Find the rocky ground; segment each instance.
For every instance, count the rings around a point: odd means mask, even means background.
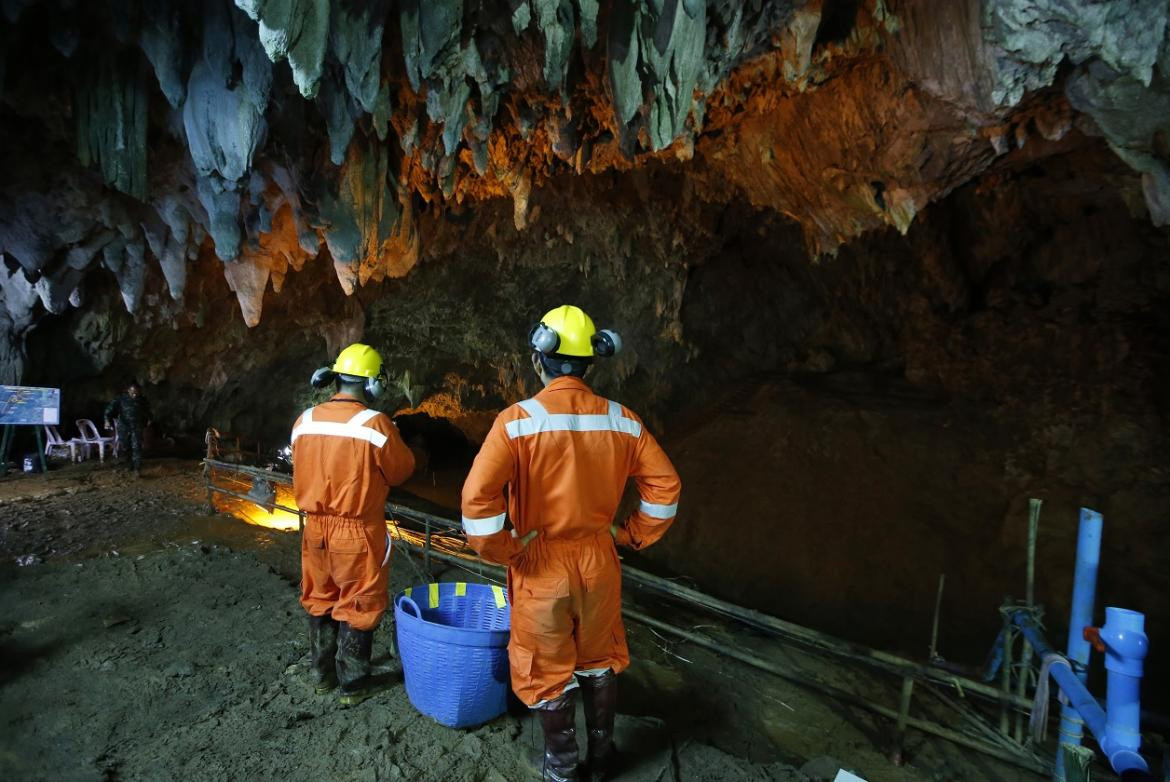
[[[50,472],[49,476],[11,476],[0,483],[0,601],[0,778],[27,780],[185,779],[516,780],[524,778],[519,756],[540,741],[523,709],[471,730],[451,730],[417,714],[401,686],[352,710],[340,707],[334,698],[315,695],[307,680],[302,613],[296,601],[297,535],[246,526],[228,515],[208,516],[197,466],[189,461],[149,462],[141,479],[92,463]],[[641,625],[629,624],[634,664],[623,678],[618,733],[631,761],[621,780],[830,780],[841,765],[872,781],[1024,779],[1032,778],[942,742],[911,737],[907,766],[887,762],[888,730],[858,712],[696,649],[668,642]],[[392,588],[398,590],[418,579],[400,551],[393,560]],[[389,649],[389,622],[383,622],[375,648]],[[457,570],[438,579],[470,578]]]

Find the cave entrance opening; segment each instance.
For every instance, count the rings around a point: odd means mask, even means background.
[[[404,440],[416,455],[416,474],[401,488],[446,510],[458,510],[463,482],[479,447],[448,419],[419,412],[396,416],[394,420]]]

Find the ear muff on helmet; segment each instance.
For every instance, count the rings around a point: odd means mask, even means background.
[[[386,376],[383,372],[379,372],[379,374],[366,380],[364,388],[365,392],[370,399],[376,399],[382,396],[385,391],[387,382]]]
[[[591,336],[591,342],[595,355],[601,357],[612,357],[622,350],[622,341],[620,336],[614,331],[608,329],[604,329]]]
[[[529,345],[538,352],[547,355],[555,354],[560,345],[560,336],[556,331],[550,328],[542,322],[534,325],[529,333]]]
[[[330,367],[322,367],[314,371],[310,381],[312,387],[316,389],[321,389],[335,382],[337,375]]]

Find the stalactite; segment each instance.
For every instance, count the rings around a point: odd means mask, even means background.
[[[330,0],[236,0],[236,5],[258,23],[260,40],[267,55],[274,64],[288,58],[294,82],[304,98],[315,98],[322,71],[329,36],[330,14]]]
[[[363,137],[352,145],[340,175],[336,197],[328,193],[321,197],[320,213],[323,231],[340,283],[347,294],[351,294],[358,284],[405,275],[417,260],[418,240],[409,208],[400,213],[397,194],[388,181],[388,153],[384,145]]]
[[[77,138],[78,156],[82,165],[97,164],[107,182],[115,188],[136,198],[145,200],[147,193],[147,98],[144,70],[136,57],[105,51],[91,68],[84,72],[77,99]]]
[[[266,132],[264,113],[267,106],[272,77],[271,66],[243,15],[233,8],[216,5],[220,12],[209,14],[204,23],[203,58],[191,69],[183,115],[187,141],[198,176],[198,194],[209,219],[209,226],[219,257],[225,261],[238,256],[241,237],[239,185],[251,167],[253,158]]]
[[[867,230],[889,225],[905,232],[926,205],[1021,146],[1065,137],[1074,126],[1104,135],[1121,160],[1138,173],[1153,222],[1170,225],[1170,163],[1158,139],[1170,120],[1170,57],[1164,1],[966,0],[943,4],[864,3],[843,29],[826,31],[821,4],[735,0],[615,0],[603,15],[598,0],[520,0],[464,7],[462,0],[212,0],[204,4],[157,0],[89,29],[75,17],[58,14],[42,42],[71,59],[64,68],[75,88],[76,155],[128,198],[66,172],[54,183],[0,183],[0,250],[38,279],[36,291],[51,312],[68,307],[86,272],[101,263],[117,270],[127,307],[137,308],[138,255],[157,259],[172,299],[183,300],[189,267],[208,233],[224,261],[272,252],[267,279],[278,287],[325,244],[345,290],[413,268],[420,244],[410,203],[417,194],[440,209],[478,199],[512,197],[514,226],[520,231],[534,221],[533,192],[558,175],[630,168],[649,160],[694,164],[711,197],[741,198],[799,219],[813,255],[827,252]],[[46,0],[5,0],[0,28],[0,84],[8,101],[25,66],[10,54],[33,18],[61,7]],[[397,14],[403,57],[391,63],[383,49],[388,14]],[[280,85],[271,106],[274,74],[290,74],[298,93],[315,98],[319,114]],[[154,86],[148,66],[173,113],[146,114]],[[233,266],[232,274],[252,302],[258,273]],[[1057,84],[1068,102],[1051,95],[1024,109],[1024,96]],[[191,160],[164,156],[174,141],[186,146]],[[105,251],[93,241],[108,234],[127,244]],[[305,123],[327,130],[330,167],[319,149],[321,134]],[[59,224],[39,224],[51,212]]]
[[[177,0],[155,0],[143,4],[142,9],[143,18],[139,39],[140,46],[152,65],[161,89],[172,108],[179,108],[185,99],[186,89],[185,71],[187,54],[186,46],[187,42],[183,32],[183,22]]]

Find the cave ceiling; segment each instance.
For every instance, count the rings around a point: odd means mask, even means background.
[[[1146,217],[1156,225],[1170,224],[1170,160],[1163,132],[1170,122],[1169,0],[809,0],[403,0],[145,0],[141,1],[5,0],[0,4],[0,161],[0,288],[0,380],[20,380],[23,337],[41,317],[84,307],[87,276],[113,274],[128,313],[142,312],[147,271],[157,267],[174,302],[183,303],[192,263],[214,254],[249,326],[259,323],[268,287],[278,293],[306,263],[330,264],[344,293],[408,274],[429,251],[423,218],[462,212],[487,199],[511,199],[512,231],[530,230],[543,188],[565,179],[664,166],[688,178],[688,198],[713,203],[738,201],[782,215],[800,225],[810,261],[867,232],[889,226],[905,233],[923,208],[986,171],[1060,150],[1071,138],[1100,137],[1140,188]]]

